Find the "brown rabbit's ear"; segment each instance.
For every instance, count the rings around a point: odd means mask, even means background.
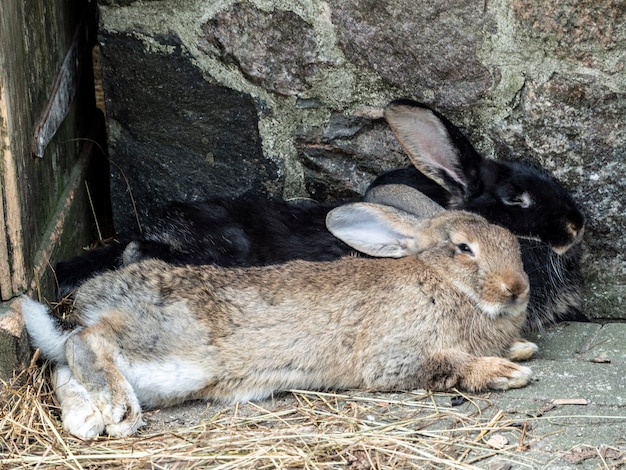
[[[398,258],[418,253],[421,249],[417,235],[425,220],[403,211],[388,206],[368,203],[354,203],[341,206],[330,211],[327,216],[326,223],[328,230],[335,236],[350,246],[361,252],[372,256]]]
[[[421,192],[416,189],[404,184],[385,184],[368,189],[364,197],[364,201],[372,203],[387,205],[420,217],[431,217],[444,211],[445,209]]]

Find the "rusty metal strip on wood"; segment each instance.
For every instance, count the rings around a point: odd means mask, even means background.
[[[79,86],[83,64],[82,60],[86,57],[83,52],[86,39],[89,35],[86,32],[88,16],[86,11],[76,29],[70,46],[66,54],[56,78],[48,103],[36,127],[32,144],[32,154],[37,157],[42,158],[46,148],[63,122],[68,113]]]

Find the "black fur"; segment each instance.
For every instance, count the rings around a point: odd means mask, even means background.
[[[293,203],[277,200],[255,200],[247,198],[217,198],[204,201],[171,203],[143,236],[94,249],[56,265],[56,273],[59,284],[59,296],[67,296],[90,277],[126,264],[148,258],[157,258],[173,264],[215,264],[227,267],[278,264],[294,259],[329,261],[348,254],[357,254],[354,250],[328,232],[325,223],[327,213],[337,205],[321,204],[310,201]]]
[[[328,233],[325,223],[327,213],[335,206],[304,202],[292,204],[281,201],[263,201],[240,198],[236,199],[214,199],[202,202],[172,203],[164,214],[146,234],[145,240],[136,242],[135,248],[138,258],[154,257],[178,264],[203,264],[212,263],[224,266],[240,266],[278,264],[294,259],[326,261],[336,259],[354,250]]]
[[[55,268],[55,273],[58,284],[58,297],[65,297],[69,295],[79,286],[89,278],[101,273],[118,268],[123,264],[122,260],[122,256],[130,240],[115,239],[109,241],[107,245],[89,250],[80,255],[58,263]]]

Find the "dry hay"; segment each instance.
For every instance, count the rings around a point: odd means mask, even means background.
[[[447,468],[466,469],[483,467],[487,460],[521,468],[533,468],[532,464],[524,454],[528,437],[525,424],[507,419],[503,412],[494,408],[486,398],[462,397],[460,406],[451,406],[459,397],[449,394],[433,394],[418,391],[404,394],[334,393],[295,391],[275,400],[234,406],[202,406],[200,419],[191,425],[163,426],[158,421],[168,410],[147,413],[148,426],[136,437],[122,439],[100,438],[91,442],[80,441],[63,431],[59,418],[59,409],[49,385],[49,364],[37,365],[36,355],[29,368],[3,387],[0,397],[0,468],[169,468],[267,468],[344,469]]]

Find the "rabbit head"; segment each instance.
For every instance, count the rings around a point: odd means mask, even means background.
[[[327,216],[327,227],[332,234],[360,252],[377,257],[402,257],[416,255],[475,303],[477,307],[491,318],[502,316],[518,316],[525,313],[529,297],[528,278],[524,270],[518,240],[508,230],[487,222],[483,217],[463,211],[443,211],[430,218],[422,218],[391,207],[366,203],[353,203],[333,209]]]
[[[384,115],[394,133],[416,168],[391,172],[371,185],[375,186],[389,182],[405,183],[424,191],[446,208],[467,210],[482,215],[491,222],[504,226],[518,236],[538,240],[549,245],[557,254],[562,254],[581,240],[584,229],[585,217],[576,205],[571,196],[554,178],[538,165],[522,161],[499,161],[483,158],[474,148],[465,136],[443,115],[423,104],[410,100],[395,100],[386,107]]]

